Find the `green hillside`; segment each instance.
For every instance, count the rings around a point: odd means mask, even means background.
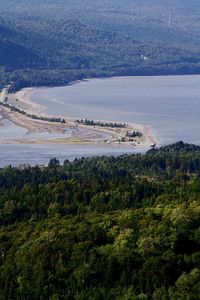
[[[181,299],[200,299],[200,241],[199,237],[200,221],[200,147],[179,142],[173,145],[150,151],[144,155],[124,155],[117,158],[109,157],[82,159],[73,162],[65,161],[62,167],[56,159],[51,159],[48,166],[43,168],[38,167],[21,169],[9,167],[0,170],[0,287],[0,299],[111,299]]]
[[[0,1],[1,6],[0,29],[0,65],[4,72],[1,78],[1,85],[11,81],[16,82],[12,89],[17,89],[23,86],[36,85],[54,85],[65,84],[74,79],[80,79],[86,77],[120,75],[148,75],[171,74],[195,74],[200,73],[199,28],[199,16],[200,6],[197,1],[153,1],[132,1],[128,0],[121,2],[111,0],[98,2],[90,1],[10,1]]]

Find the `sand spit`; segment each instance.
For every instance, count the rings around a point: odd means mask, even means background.
[[[26,88],[13,94],[2,91],[0,95],[1,107],[1,120],[6,119],[16,125],[24,128],[27,130],[27,134],[19,138],[7,140],[5,136],[5,143],[19,143],[26,144],[24,143],[45,144],[51,143],[60,144],[98,144],[102,145],[109,144],[114,146],[120,143],[124,146],[145,147],[149,148],[151,146],[157,143],[156,138],[152,135],[151,128],[140,125],[139,124],[127,123],[125,128],[118,128],[106,126],[105,127],[97,126],[90,126],[81,124],[77,124],[76,119],[72,118],[65,118],[65,123],[48,121],[52,118],[60,118],[60,116],[47,115],[45,112],[45,107],[36,103],[31,100],[31,96],[34,92],[36,88]],[[123,140],[126,135],[127,131],[131,132],[135,131],[143,133],[141,137],[135,137],[132,141]],[[31,138],[31,134],[36,133],[42,133],[44,132],[48,132],[49,136],[44,138],[38,136]],[[96,121],[105,123],[112,123],[109,121],[94,120]],[[26,115],[32,115],[37,116],[37,120]],[[38,118],[46,118],[49,120],[42,120]],[[18,112],[14,110],[10,108],[17,108]],[[1,103],[5,104],[11,107],[6,107]],[[56,137],[56,132],[60,136]]]

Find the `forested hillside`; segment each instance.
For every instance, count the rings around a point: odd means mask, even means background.
[[[125,155],[116,158],[110,157],[80,159],[73,162],[65,161],[62,167],[57,159],[51,159],[47,167],[29,167],[22,169],[8,167],[0,170],[0,280],[0,299],[128,299],[189,299],[200,300],[200,201],[200,147],[180,142],[157,150],[151,150],[147,154]]]
[[[200,73],[200,39],[199,22],[200,4],[196,1],[179,1],[138,0],[116,1],[112,0],[106,1],[94,1],[90,0],[78,1],[24,1],[10,0],[6,1],[0,0],[1,9],[0,26],[0,80],[1,86],[7,82],[14,82],[13,89],[18,89],[23,86],[36,85],[56,85],[65,84],[72,80],[87,77],[119,75],[193,74]]]

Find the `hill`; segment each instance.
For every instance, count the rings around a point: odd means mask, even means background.
[[[9,167],[0,170],[0,280],[0,299],[124,299],[134,300],[143,299],[200,299],[199,293],[200,271],[199,259],[200,247],[199,231],[200,221],[200,147],[180,142],[143,155],[124,155],[120,157],[84,158],[70,163],[67,159],[62,167],[56,158],[50,160],[48,167],[38,167],[21,169]]]
[[[54,85],[65,84],[71,80],[94,76],[131,75],[187,74],[195,74],[200,73],[199,29],[199,22],[198,15],[200,7],[197,1],[160,1],[152,0],[132,1],[128,0],[123,2],[110,0],[95,3],[90,0],[78,1],[18,1],[10,0],[6,2],[0,1],[2,13],[0,20],[0,65],[3,72],[1,79],[1,86],[7,81],[16,82],[12,89],[18,89],[23,86],[40,85]],[[169,11],[171,16],[169,24]]]

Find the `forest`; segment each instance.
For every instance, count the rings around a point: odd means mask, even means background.
[[[169,0],[165,1],[151,0],[133,0],[120,1],[112,0],[95,2],[90,0],[62,1],[64,0],[54,1],[50,0],[40,1],[10,0],[6,1],[0,0],[1,9],[0,26],[0,89],[6,84],[11,83],[11,90],[15,91],[28,86],[52,86],[65,85],[71,81],[94,77],[134,75],[200,74],[199,27],[199,20],[198,16],[200,9],[198,1]],[[169,11],[171,15],[169,22]]]
[[[200,300],[200,146],[179,143],[156,149],[152,149],[145,154],[124,155],[117,157],[99,157],[77,159],[72,162],[66,160],[62,166],[57,158],[52,158],[47,166],[23,166],[16,168],[9,166],[0,170],[0,299],[98,299],[170,299]]]
[[[52,157],[47,166],[32,166],[24,165],[17,167],[8,166],[0,169],[0,300],[178,300],[200,300],[200,146],[180,142],[157,149],[153,148],[144,154],[121,155],[117,157],[109,156],[76,159],[72,162],[66,159],[62,165],[56,157]],[[86,78],[135,75],[159,75],[200,74],[200,23],[199,19],[200,5],[198,0],[103,0],[99,1],[87,0],[0,0],[1,13],[0,20],[0,90],[9,83],[11,92],[30,86],[58,86]],[[126,132],[129,138],[140,135],[140,132]],[[97,124],[94,120],[81,120],[91,126]],[[65,120],[51,118],[52,122],[65,122]],[[18,109],[20,113],[25,114],[24,110]],[[37,116],[27,114],[33,119]],[[114,123],[106,124],[112,127]],[[9,106],[13,110],[17,109]]]

